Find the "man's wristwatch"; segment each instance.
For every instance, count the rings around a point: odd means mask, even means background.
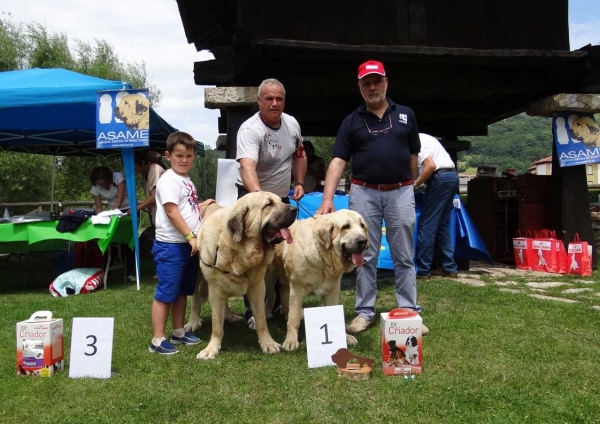
[[[191,232],[186,236],[186,240],[191,240],[191,239],[196,237],[196,235],[193,231]]]
[[[296,185],[295,186],[301,185],[300,186],[304,187],[304,184],[302,182],[298,182],[294,184]]]

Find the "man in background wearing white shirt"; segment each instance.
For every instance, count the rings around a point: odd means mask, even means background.
[[[457,278],[457,266],[454,260],[454,248],[451,241],[449,226],[449,220],[453,206],[453,200],[459,189],[459,180],[454,163],[438,139],[420,132],[421,150],[418,156],[418,164],[421,168],[420,173],[414,184],[416,189],[426,183],[418,225],[416,256],[417,279],[429,279],[431,274],[431,266],[435,253],[439,259],[443,276]]]

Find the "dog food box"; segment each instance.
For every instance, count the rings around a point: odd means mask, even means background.
[[[422,372],[422,319],[418,313],[410,309],[399,308],[393,310],[388,313],[381,313],[381,349],[384,375],[401,375],[420,373]]]
[[[48,377],[53,375],[63,369],[64,360],[63,319],[52,318],[52,312],[48,311],[37,311],[27,320],[16,323],[17,375],[26,376],[39,376]]]

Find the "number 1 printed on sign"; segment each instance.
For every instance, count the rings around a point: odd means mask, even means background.
[[[320,344],[326,345],[324,344],[332,344],[332,341],[329,340],[328,333],[327,324],[324,324],[324,325],[319,328],[322,329],[323,329],[325,333],[325,341]]]

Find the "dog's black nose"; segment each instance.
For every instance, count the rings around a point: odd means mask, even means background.
[[[357,243],[358,247],[362,250],[365,250],[367,247],[367,239],[365,238],[357,241]]]

